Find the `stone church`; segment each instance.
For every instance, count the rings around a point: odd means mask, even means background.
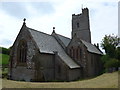
[[[91,77],[98,75],[99,75],[102,70],[102,64],[100,60],[100,58],[102,55],[102,53],[97,45],[93,45],[91,42],[91,36],[89,20],[89,12],[88,8],[82,8],[82,13],[75,15],[74,13],[72,16],[72,27],[71,38],[66,37],[55,32],[55,26],[51,35],[33,29],[26,26],[25,19],[24,20],[23,24],[17,37],[13,44],[10,55],[9,72],[9,78],[13,80],[35,81],[62,81],[70,81],[77,80],[82,78]]]

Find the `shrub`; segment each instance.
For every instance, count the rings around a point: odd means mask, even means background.
[[[2,68],[2,78],[8,78],[8,68],[4,68],[4,71]]]
[[[104,66],[106,67],[104,68],[110,68],[115,67],[116,68],[120,67],[120,61],[116,59],[111,59],[107,61]]]
[[[104,64],[105,63],[110,60],[110,59],[109,55],[105,54],[107,55],[103,55],[101,58],[101,60]]]

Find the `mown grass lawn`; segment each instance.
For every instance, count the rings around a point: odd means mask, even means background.
[[[2,81],[2,87],[5,88],[118,88],[118,72],[113,72],[115,73],[106,73],[97,77],[91,79],[79,81],[67,82],[30,82],[16,81],[4,79]]]
[[[0,54],[0,65],[7,65],[9,62],[9,55],[4,54]]]
[[[8,70],[7,65],[8,67],[9,59],[9,55],[5,54],[1,54],[0,52],[0,77],[5,76],[7,76]]]

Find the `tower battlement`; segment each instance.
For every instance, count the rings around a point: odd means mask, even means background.
[[[77,15],[73,14],[71,15],[73,16],[81,16],[82,14],[83,13],[79,14],[75,14]]]
[[[83,8],[82,11],[82,13],[78,14],[72,14],[72,18],[76,18],[77,16],[77,18],[80,17],[88,17],[89,19],[89,12],[88,8]]]
[[[87,12],[90,10],[87,8],[83,8],[82,11],[82,13]]]

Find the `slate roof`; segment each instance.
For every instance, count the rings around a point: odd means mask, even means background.
[[[67,47],[71,40],[70,38],[57,34],[57,35],[62,42],[63,42],[66,47]]]
[[[61,46],[53,36],[39,31],[33,30],[35,29],[28,28],[28,29],[36,43],[39,48],[40,52],[43,53],[49,53],[54,54],[55,51],[57,51],[59,56],[66,64],[67,65],[71,68],[79,68],[80,66],[73,61],[75,60],[73,60],[69,57]],[[62,38],[64,37],[58,36],[60,37],[62,41],[65,41],[63,42],[67,45],[69,43],[64,42],[68,39]]]
[[[87,42],[83,40],[81,40],[83,44],[87,47],[87,49],[89,52],[99,54],[101,55],[104,54],[93,45],[92,44]]]

